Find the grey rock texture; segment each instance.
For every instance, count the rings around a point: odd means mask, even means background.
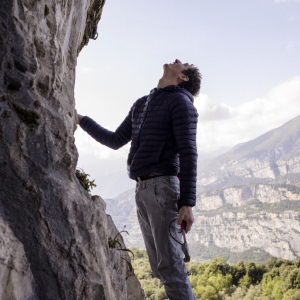
[[[0,291],[1,299],[28,299],[34,294],[31,285],[32,279],[33,279],[29,264],[27,260],[23,245],[16,238],[6,222],[4,222],[0,217],[0,282],[2,283],[0,286]]]
[[[139,285],[133,274],[126,269],[126,262],[120,260],[119,253],[112,253],[108,246],[109,230],[113,227],[113,223],[108,223],[105,211],[105,203],[98,197],[93,198],[81,187],[75,175],[75,171],[78,155],[74,142],[75,120],[75,111],[74,90],[77,55],[82,47],[88,43],[88,39],[96,36],[97,23],[100,18],[104,0],[61,0],[57,1],[13,0],[2,0],[0,14],[0,209],[0,268],[1,272],[0,297],[5,300],[16,299],[112,299],[143,299],[144,297]],[[112,266],[120,264],[120,272],[115,272]]]
[[[112,269],[112,275],[114,286],[116,291],[117,297],[116,299],[126,299],[131,300],[140,299],[144,299],[144,293],[138,280],[134,274],[130,269],[127,262],[131,261],[130,257],[127,251],[117,250],[121,248],[116,246],[116,249],[110,248],[111,265]],[[110,215],[107,215],[107,224],[108,236],[113,239],[117,236],[118,241],[122,244],[122,249],[127,249],[123,239],[115,225]]]
[[[219,247],[228,249],[232,252],[242,252],[254,248],[263,250],[271,255],[281,258],[292,260],[296,259],[300,257],[300,213],[293,211],[285,211],[281,213],[261,212],[257,211],[256,213],[237,213],[225,212],[211,216],[197,215],[193,230],[189,235],[188,239],[190,243],[198,243],[207,246],[215,245]]]
[[[214,190],[197,195],[197,199],[196,208],[200,210],[212,210],[217,209],[221,207],[225,204],[229,204],[235,207],[239,207],[244,205],[251,200],[256,199],[263,203],[279,203],[282,201],[300,201],[300,188],[294,186],[288,185],[256,184],[258,185],[252,185],[237,187],[230,187],[220,190]]]

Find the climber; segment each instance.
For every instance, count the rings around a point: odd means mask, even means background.
[[[127,164],[129,177],[137,181],[136,188],[136,202],[138,218],[152,270],[155,277],[160,279],[170,300],[192,300],[196,299],[190,283],[182,256],[181,245],[177,242],[181,237],[179,232],[175,229],[170,235],[170,225],[176,218],[179,225],[186,221],[186,232],[190,231],[194,221],[192,209],[196,201],[196,184],[197,162],[196,131],[198,115],[193,103],[195,97],[199,92],[202,78],[198,69],[193,64],[183,63],[177,59],[172,63],[163,65],[163,75],[158,84],[147,96],[142,97],[135,102],[131,108],[128,115],[115,132],[109,131],[104,128],[87,116],[77,115],[77,124],[97,141],[113,149],[118,149],[131,141],[131,146],[128,157]]]

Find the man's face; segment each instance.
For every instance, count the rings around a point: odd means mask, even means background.
[[[185,70],[194,67],[194,65],[193,64],[185,63],[183,64],[180,60],[176,59],[173,63],[167,64],[164,65],[164,69],[167,70],[171,71],[174,75],[177,74],[181,74],[183,70]]]

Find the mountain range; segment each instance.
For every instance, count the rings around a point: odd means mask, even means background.
[[[271,255],[290,260],[300,258],[300,115],[281,126],[266,133],[251,141],[237,145],[232,149],[224,154],[209,160],[202,160],[198,162],[197,203],[194,210],[195,223],[192,230],[188,235],[188,239],[192,258],[198,260],[206,260],[217,256],[221,256],[232,262],[242,259],[257,261],[264,261]],[[130,236],[124,236],[127,246],[131,247],[144,248],[142,237],[140,232],[135,210],[134,188],[112,199],[106,199],[107,207],[107,213],[111,214],[118,228],[122,229],[125,224]]]

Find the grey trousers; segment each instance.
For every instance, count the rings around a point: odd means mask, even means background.
[[[173,237],[178,241],[182,242],[182,234],[178,232],[179,227],[176,223],[178,216],[178,210],[176,202],[180,195],[179,188],[179,179],[175,176],[161,176],[137,183],[136,190],[136,203],[138,219],[143,236],[151,267],[155,277],[159,278],[164,287],[169,299],[174,300],[197,300],[192,290],[183,259],[183,253],[181,249],[181,245],[174,240],[170,234],[170,230]]]

